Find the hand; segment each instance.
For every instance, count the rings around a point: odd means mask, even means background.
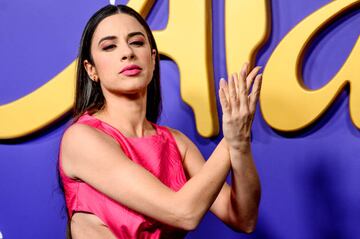
[[[249,74],[248,71],[249,65],[245,63],[239,75],[234,73],[228,77],[228,84],[223,77],[220,81],[219,97],[223,113],[222,123],[223,121],[223,133],[226,141],[229,146],[239,150],[245,151],[250,149],[250,141],[251,129],[256,107],[260,92],[262,75],[258,73],[261,67],[255,67]],[[253,86],[251,92],[250,91],[252,84]]]

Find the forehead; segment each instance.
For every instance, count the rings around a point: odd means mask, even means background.
[[[112,15],[102,20],[98,25],[95,31],[93,36],[94,40],[102,38],[102,37],[111,35],[112,36],[126,36],[129,34],[127,33],[136,32],[142,32],[146,37],[146,32],[142,25],[133,17],[127,14],[120,13],[118,14]]]

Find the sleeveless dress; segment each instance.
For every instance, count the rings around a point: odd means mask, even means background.
[[[93,214],[99,217],[109,228],[117,238],[141,238],[145,239],[166,238],[185,238],[186,232],[163,224],[155,220],[140,214],[118,203],[81,180],[76,180],[68,177],[62,169],[61,162],[61,149],[60,147],[59,162],[59,172],[64,187],[65,197],[69,219],[76,212],[85,212]],[[110,136],[117,141],[119,145],[127,157],[147,170],[157,177],[161,182],[173,190],[177,191],[186,183],[186,177],[183,168],[181,156],[171,132],[167,128],[154,124],[156,134],[139,138],[125,137],[119,130],[87,113],[84,113],[76,123],[84,124],[95,128]]]

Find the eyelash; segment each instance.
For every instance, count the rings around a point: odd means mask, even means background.
[[[142,41],[134,41],[130,43],[131,45],[142,46],[144,45],[144,42]]]
[[[107,46],[102,49],[105,51],[110,50],[111,49],[115,47],[117,47],[113,44],[108,46]]]
[[[130,43],[130,45],[134,45],[139,47],[144,45],[144,42],[142,41],[134,41]],[[103,50],[106,51],[110,50],[116,47],[116,46],[115,44],[111,44],[111,45],[104,47]]]

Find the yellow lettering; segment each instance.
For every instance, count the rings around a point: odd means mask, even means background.
[[[309,90],[303,83],[301,72],[303,54],[314,35],[327,25],[330,21],[351,9],[359,6],[360,0],[338,0],[330,3],[312,14],[306,18],[287,34],[277,47],[268,62],[264,71],[262,91],[260,96],[261,108],[264,117],[267,123],[272,127],[278,130],[285,131],[293,131],[301,129],[309,125],[321,116],[329,107],[347,83],[350,83],[350,114],[355,125],[360,129],[360,73],[359,69],[360,61],[360,37],[355,45],[349,57],[334,78],[323,87],[317,90]]]
[[[217,135],[219,130],[214,88],[212,60],[212,39],[211,32],[212,28],[211,17],[211,0],[183,0],[181,1],[169,1],[169,19],[168,24],[165,30],[154,33],[160,53],[169,57],[177,63],[180,74],[180,90],[182,99],[193,109],[197,129],[199,134],[205,137]]]
[[[249,62],[252,66],[255,62],[255,57],[258,50],[267,40],[270,32],[270,24],[268,4],[268,0],[225,0],[225,30],[227,71],[230,73],[235,72],[239,72],[241,67],[244,62]]]
[[[58,119],[71,109],[74,101],[75,87],[75,60],[61,72],[41,87],[27,95],[13,102],[0,106],[0,139],[9,139],[21,137],[30,134],[39,130],[50,124]],[[155,0],[150,0],[146,1],[142,0],[130,0],[128,4],[145,17]]]
[[[71,109],[74,97],[74,87],[75,63],[73,62],[60,73],[48,82],[36,90],[25,96],[13,102],[0,106],[0,139],[8,139],[15,138],[27,135],[38,130],[60,118],[64,114]]]
[[[360,37],[349,57],[334,78],[323,88],[316,90],[309,90],[303,84],[300,72],[303,54],[313,37],[332,20],[352,8],[359,6],[360,0],[337,0],[320,9],[305,19],[288,34],[280,43],[270,58],[264,72],[262,93],[260,97],[262,113],[266,121],[275,129],[286,131],[298,130],[307,126],[316,120],[331,104],[346,84],[350,82],[350,114],[355,125],[360,129],[360,92],[360,81],[355,80],[360,78],[360,72],[356,70],[360,62]],[[161,54],[169,57],[178,64],[180,75],[180,91],[182,99],[193,109],[197,128],[200,135],[207,137],[217,135],[219,130],[214,89],[212,57],[212,45],[211,0],[184,1],[170,1],[169,20],[166,29],[154,33]],[[20,137],[30,134],[52,123],[70,110],[73,104],[75,89],[75,61],[47,83],[33,92],[13,102],[0,106],[0,139],[8,139]],[[246,61],[254,64],[257,51],[266,40],[270,30],[268,17],[269,11],[266,0],[225,0],[225,31],[228,72],[238,71],[242,63]],[[153,5],[155,0],[131,0],[127,3],[145,17]]]
[[[131,7],[132,8],[138,12],[145,18],[148,14],[154,4],[155,0],[129,0],[127,4],[127,6]]]

